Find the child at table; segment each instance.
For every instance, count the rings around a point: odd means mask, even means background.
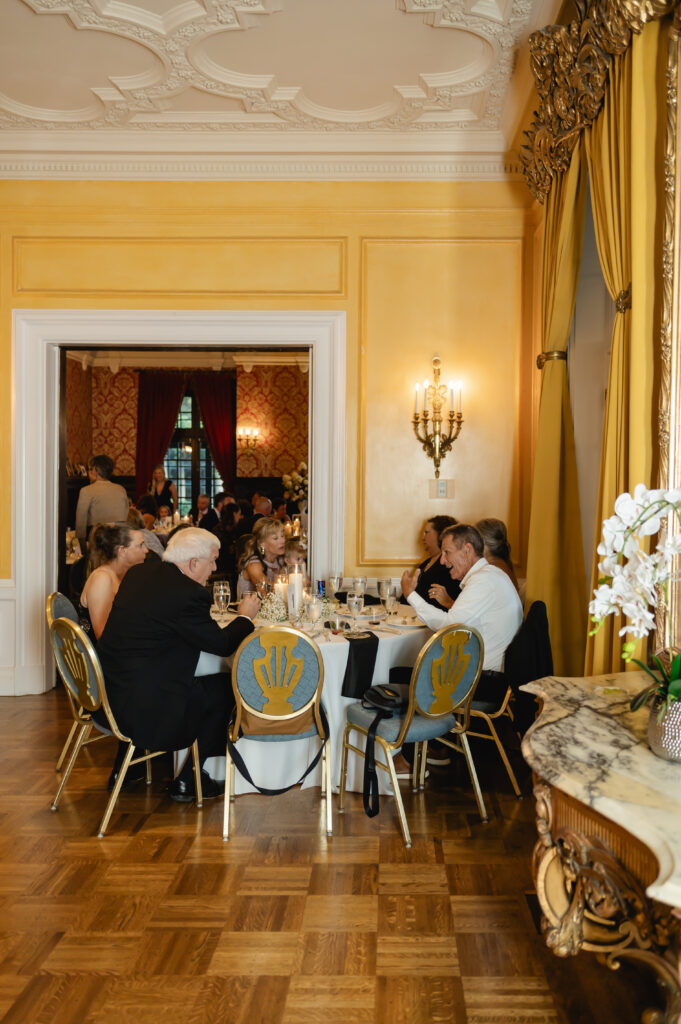
[[[285,550],[285,562],[287,570],[290,571],[297,565],[304,577],[304,585],[309,586],[309,579],[307,575],[306,560],[306,550],[303,546],[298,538],[291,538],[286,541]]]

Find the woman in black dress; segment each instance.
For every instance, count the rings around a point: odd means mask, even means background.
[[[154,468],[152,475],[152,479],[149,485],[148,492],[155,499],[157,507],[167,505],[170,509],[170,513],[172,516],[177,508],[177,488],[173,481],[166,477],[163,464],[159,463]]]
[[[453,516],[437,515],[426,521],[423,533],[423,544],[428,556],[418,567],[420,571],[416,591],[426,601],[436,607],[448,610],[460,592],[459,581],[453,580],[449,574],[449,569],[440,563],[440,535],[446,527],[456,525],[457,521]],[[403,603],[407,600],[402,598]]]

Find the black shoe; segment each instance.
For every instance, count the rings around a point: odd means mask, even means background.
[[[126,789],[138,782],[146,779],[146,762],[130,765],[126,773],[122,788]],[[114,767],[110,774],[107,786],[108,791],[112,792],[119,776],[120,768]]]
[[[196,799],[194,779],[193,773],[187,782],[180,776],[173,780],[169,788],[169,794],[171,799],[177,802],[190,802]],[[201,770],[201,782],[203,799],[215,798],[225,793],[225,782],[212,779],[206,771]]]

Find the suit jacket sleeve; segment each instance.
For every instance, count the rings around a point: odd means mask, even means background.
[[[186,642],[197,649],[224,657],[231,655],[236,649],[242,640],[254,630],[253,622],[246,616],[239,616],[223,629],[210,616],[211,599],[207,590],[197,585],[176,624],[177,631]]]

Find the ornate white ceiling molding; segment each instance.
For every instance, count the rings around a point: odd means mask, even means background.
[[[188,0],[159,15],[123,0],[23,0],[37,15],[65,15],[77,29],[103,32],[142,45],[156,58],[153,70],[135,77],[110,77],[110,87],[90,87],[99,102],[92,107],[62,112],[35,109],[18,98],[0,95],[0,128],[55,129],[66,126],[99,130],[113,127],[147,131],[168,128],[175,112],[174,127],[192,130],[211,128],[212,112],[188,121],[181,112],[171,110],[173,99],[190,89],[239,103],[240,111],[230,121],[229,128],[257,132],[275,127],[307,131],[326,130],[399,130],[409,127],[428,133],[456,126],[498,130],[504,97],[513,68],[514,54],[532,9],[532,0],[479,0],[473,3],[460,0],[400,0],[401,13],[432,26],[484,40],[485,52],[445,72],[430,73],[425,66],[415,83],[394,83],[392,101],[361,110],[334,109],[313,102],[297,83],[280,83],[264,67],[261,74],[244,74],[220,65],[203,50],[204,44],[228,31],[247,31],[280,6],[283,18],[292,0],[204,0],[204,4]]]

